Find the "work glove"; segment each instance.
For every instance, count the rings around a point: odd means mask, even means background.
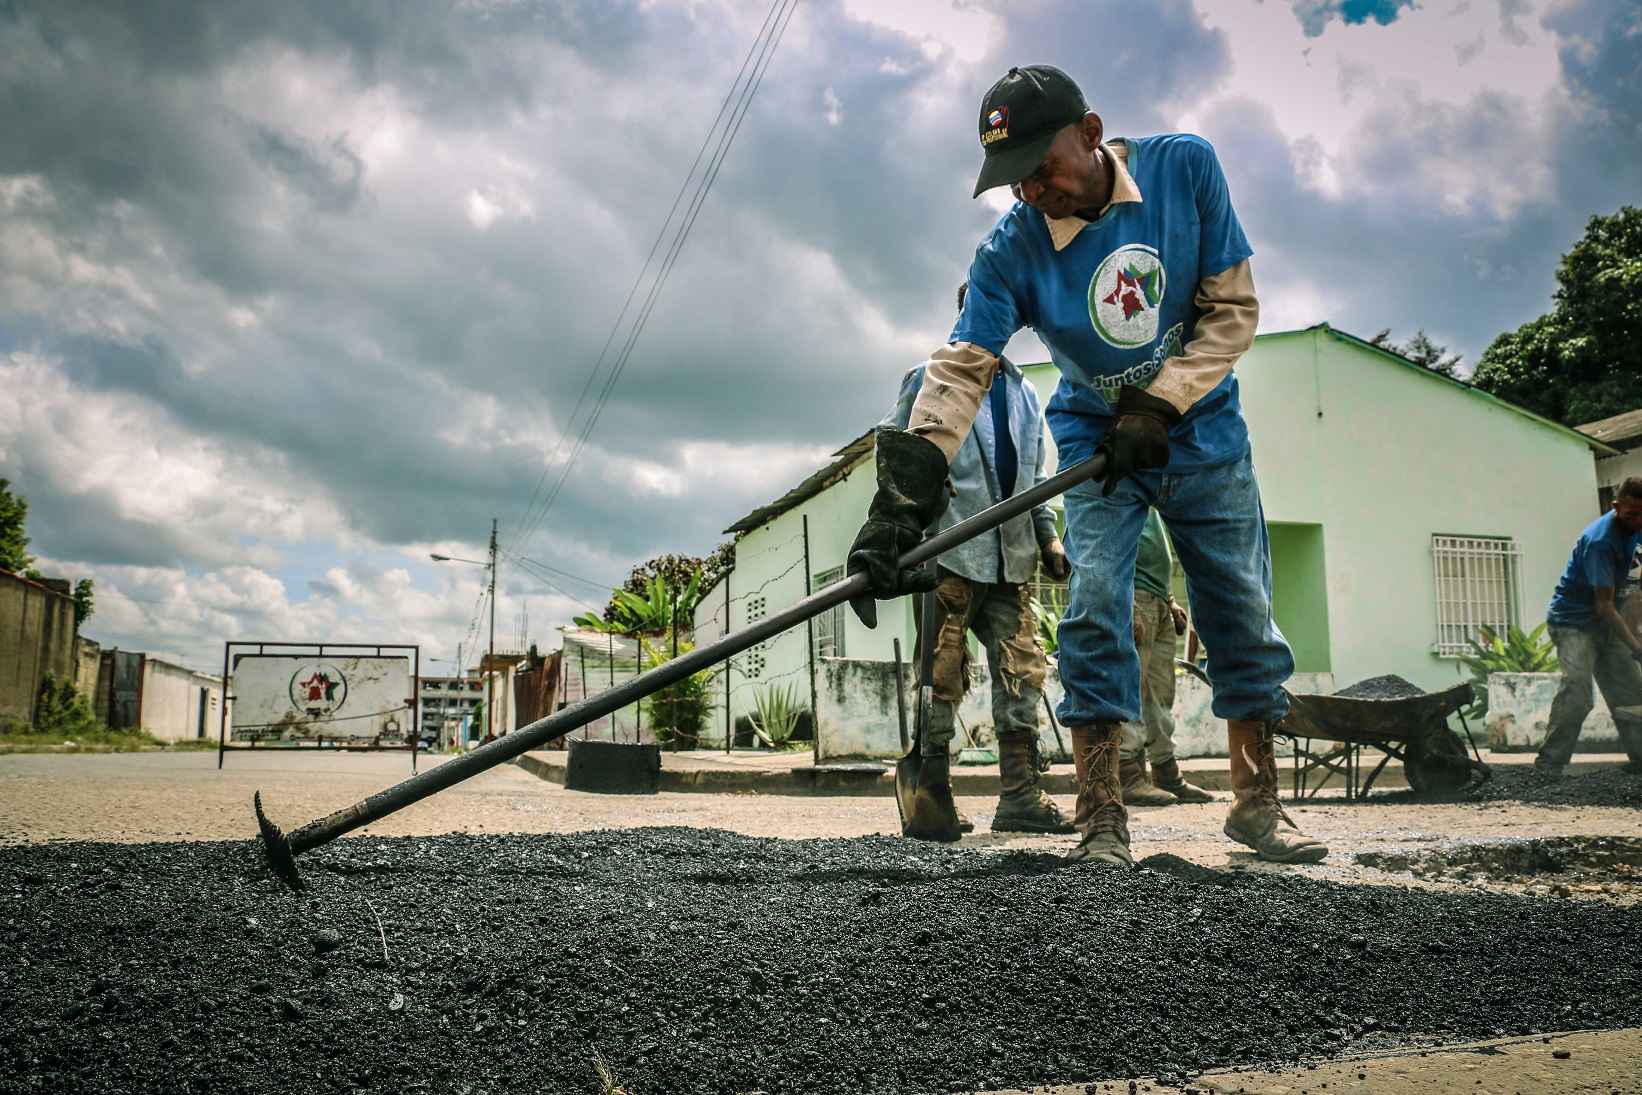
[[[1098,444],[1096,452],[1104,454],[1107,462],[1103,475],[1102,496],[1110,496],[1124,477],[1138,471],[1165,467],[1169,460],[1169,430],[1184,417],[1172,404],[1137,387],[1126,386],[1121,389],[1115,408],[1116,416]]]
[[[1062,543],[1058,537],[1053,537],[1041,545],[1040,554],[1043,572],[1051,581],[1062,582],[1069,580],[1071,568]]]
[[[1188,618],[1186,610],[1179,605],[1171,595],[1168,599],[1168,607],[1173,623],[1176,636],[1185,635],[1188,625]]]
[[[923,531],[939,517],[949,501],[945,486],[949,463],[938,446],[921,436],[896,429],[879,430],[876,442],[876,474],[878,489],[847,557],[848,573],[866,572],[870,581],[870,593],[850,599],[851,608],[866,627],[875,629],[877,621],[876,599],[889,599],[934,589],[937,581],[932,567],[901,570],[898,558],[922,541]]]

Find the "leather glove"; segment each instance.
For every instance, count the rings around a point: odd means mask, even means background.
[[[1069,580],[1071,568],[1062,543],[1058,537],[1053,537],[1040,546],[1040,552],[1043,572],[1051,581],[1062,582]]]
[[[1185,635],[1188,625],[1188,618],[1186,610],[1177,603],[1171,595],[1168,599],[1168,606],[1176,636]]]
[[[851,608],[866,627],[875,628],[877,621],[876,599],[889,599],[935,589],[936,581],[932,566],[903,570],[898,567],[899,557],[922,541],[923,531],[941,515],[949,500],[945,486],[949,463],[939,447],[924,437],[899,430],[879,430],[876,440],[876,475],[878,488],[847,558],[848,573],[866,572],[870,581],[871,593],[850,599]]]
[[[1169,459],[1169,430],[1184,417],[1171,403],[1135,387],[1126,386],[1121,389],[1115,408],[1116,415],[1095,450],[1105,454],[1107,462],[1103,477],[1102,496],[1110,496],[1123,478],[1137,471],[1165,467]]]

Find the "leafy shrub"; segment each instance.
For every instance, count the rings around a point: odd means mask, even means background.
[[[1473,689],[1478,698],[1476,703],[1465,711],[1467,717],[1484,717],[1488,709],[1488,678],[1493,673],[1553,673],[1561,671],[1554,644],[1545,634],[1546,624],[1542,623],[1526,634],[1517,626],[1510,626],[1503,637],[1490,627],[1481,627],[1479,639],[1471,640],[1472,654],[1460,656],[1460,661],[1471,670]]]
[[[715,671],[707,668],[656,691],[647,698],[647,714],[651,731],[657,741],[681,748],[692,749],[696,747],[711,710],[710,684]],[[657,646],[641,636],[640,643],[646,670],[664,664],[675,656],[668,645]],[[695,643],[680,640],[676,654],[681,655],[694,649]]]
[[[1034,597],[1031,602],[1031,608],[1037,622],[1038,635],[1047,655],[1055,655],[1058,650],[1057,630],[1059,622],[1065,610],[1065,605],[1061,599],[1060,586],[1049,587],[1048,601],[1047,605],[1041,603]]]

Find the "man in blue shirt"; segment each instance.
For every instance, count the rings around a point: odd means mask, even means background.
[[[1084,836],[1070,858],[1132,864],[1118,768],[1122,724],[1140,716],[1141,672],[1132,636],[1132,604],[1137,545],[1149,506],[1157,507],[1173,532],[1214,688],[1213,711],[1227,721],[1233,802],[1223,831],[1276,862],[1317,862],[1327,846],[1301,833],[1279,803],[1272,730],[1288,708],[1280,685],[1293,673],[1293,656],[1271,617],[1269,544],[1232,365],[1252,342],[1258,313],[1248,261],[1251,254],[1214,151],[1202,138],[1181,134],[1105,142],[1103,125],[1068,75],[1047,65],[1011,69],[985,96],[978,119],[984,164],[974,193],[1007,184],[1018,200],[978,246],[969,275],[969,298],[947,345],[932,355],[906,431],[883,431],[878,439],[878,491],[850,554],[850,570],[869,574],[873,595],[892,598],[918,589],[921,575],[896,566],[938,511],[946,468],[968,433],[1008,340],[1022,327],[1033,327],[1063,375],[1047,414],[1063,467],[1104,452],[1106,475],[1066,493],[1066,546],[1073,568],[1069,606],[1058,627],[1059,666],[1066,693],[1058,715],[1072,730],[1079,786],[1076,822]]]
[[[1041,562],[1051,580],[1066,581],[1069,569],[1052,509],[1046,503],[990,532],[975,538],[939,557],[931,721],[921,738],[917,794],[930,801],[903,820],[905,835],[932,840],[957,840],[961,824],[950,791],[949,752],[955,733],[956,709],[970,681],[969,632],[985,646],[992,685],[991,705],[999,755],[1001,794],[991,827],[993,831],[1067,833],[1075,831],[1039,786],[1037,727],[1047,666],[1027,586]],[[1042,413],[1036,390],[1009,359],[1003,357],[969,433],[949,464],[950,503],[929,531],[938,532],[1046,479],[1046,448]],[[896,405],[880,425],[882,430],[905,431],[926,369],[920,364],[906,373]],[[958,308],[963,311],[967,286],[959,287]]]
[[[1621,615],[1620,607],[1642,578],[1642,477],[1630,477],[1622,484],[1610,510],[1587,527],[1578,539],[1552,597],[1547,615],[1550,635],[1556,646],[1562,677],[1550,711],[1547,734],[1535,762],[1539,769],[1559,775],[1575,750],[1582,724],[1594,705],[1593,675],[1607,702],[1629,760],[1624,770],[1642,774],[1642,720],[1636,716],[1642,701],[1642,642]]]

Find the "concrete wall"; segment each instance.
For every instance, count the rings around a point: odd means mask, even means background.
[[[823,658],[818,661],[818,696],[820,716],[815,750],[817,763],[860,758],[886,759],[901,754],[893,662]],[[1210,689],[1192,676],[1179,675],[1174,709],[1177,755],[1183,758],[1226,755],[1225,723],[1212,714]],[[990,710],[990,682],[983,674],[973,684],[959,708],[959,717],[979,746],[988,747],[995,741]],[[1330,674],[1298,673],[1288,682],[1290,690],[1303,694],[1326,694],[1334,691]],[[1046,715],[1040,715],[1038,732],[1042,747],[1054,754],[1057,742]],[[1063,697],[1059,677],[1052,664],[1045,687],[1052,705]],[[909,688],[907,707],[910,727],[916,708],[916,692]],[[957,740],[962,747],[964,739],[961,728]]]
[[[204,674],[149,657],[144,659],[140,722],[142,728],[161,741],[175,742],[203,737],[215,737],[220,731],[222,688],[220,677]],[[205,695],[205,721],[202,735],[200,726],[201,694]]]
[[[1605,488],[1616,492],[1618,487],[1627,478],[1634,476],[1642,476],[1642,447],[1615,456],[1602,458],[1596,461],[1596,475],[1598,488]]]
[[[48,673],[60,680],[75,681],[78,667],[75,646],[75,604],[63,581],[61,591],[5,571],[0,571],[0,720],[15,719],[30,722],[34,719],[42,679]]]
[[[1550,709],[1561,675],[1556,673],[1494,673],[1489,676],[1489,707],[1485,728],[1492,750],[1506,752],[1536,752],[1546,736]],[[1598,689],[1595,698],[1595,707],[1582,726],[1577,750],[1591,752],[1622,752],[1610,712]]]

